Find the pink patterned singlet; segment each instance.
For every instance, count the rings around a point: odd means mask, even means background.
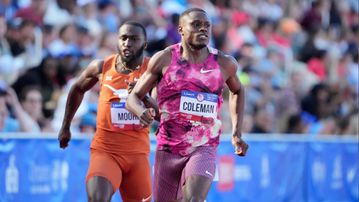
[[[222,94],[224,87],[224,82],[218,62],[217,63],[218,50],[208,47],[210,53],[206,60],[200,64],[191,64],[187,61],[181,58],[181,44],[176,44],[168,48],[171,50],[171,63],[157,87],[158,95],[157,99],[160,108],[161,118],[157,138],[158,150],[164,150],[175,154],[179,154],[185,156],[193,152],[198,146],[211,146],[216,147],[219,143],[219,136],[221,132],[221,123],[219,115],[219,111],[223,101]]]

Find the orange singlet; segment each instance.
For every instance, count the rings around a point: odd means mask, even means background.
[[[147,199],[149,202],[151,197],[151,184],[150,167],[148,157],[150,149],[149,132],[149,127],[144,128],[140,127],[138,118],[129,112],[124,108],[127,95],[127,86],[126,80],[131,82],[140,77],[146,71],[149,58],[145,57],[143,62],[140,68],[128,74],[122,74],[116,71],[115,66],[118,55],[112,55],[104,60],[102,74],[100,79],[101,85],[98,107],[97,122],[96,132],[91,144],[90,163],[86,179],[86,183],[92,176],[99,176],[104,177],[112,183],[115,192],[120,188],[121,196],[123,201],[139,201]]]

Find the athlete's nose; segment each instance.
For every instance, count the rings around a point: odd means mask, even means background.
[[[123,41],[123,46],[126,47],[131,47],[132,45],[131,40],[129,39],[127,39]]]
[[[208,28],[207,28],[203,26],[199,29],[199,32],[202,34],[208,35]]]
[[[208,27],[204,24],[202,24],[199,29],[200,32],[208,33]]]

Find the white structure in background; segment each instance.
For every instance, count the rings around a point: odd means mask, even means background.
[[[18,193],[19,191],[19,172],[15,164],[16,157],[14,156],[16,155],[11,155],[9,159],[9,164],[7,168],[6,169],[5,183],[6,189],[6,193]]]
[[[313,181],[317,183],[320,183],[324,182],[326,174],[326,167],[324,163],[318,160],[315,160],[312,166],[312,173]]]
[[[246,181],[248,182],[252,180],[252,174],[251,169],[249,165],[236,165],[234,168],[234,174],[235,172],[234,177],[235,181]]]
[[[260,183],[261,187],[265,188],[266,186],[267,188],[270,183],[270,173],[269,175],[270,171],[269,160],[267,155],[263,155],[261,159],[261,176],[260,180],[261,179]]]
[[[62,191],[66,192],[68,188],[68,183],[69,169],[69,165],[67,161],[63,161],[61,167],[61,187]]]
[[[338,154],[335,158],[334,163],[332,177],[331,187],[334,189],[341,189],[343,187],[343,183],[342,178],[343,178],[342,169],[342,161],[340,156]]]
[[[62,174],[61,167],[61,162],[59,160],[55,160],[53,163],[52,178],[51,186],[53,191],[56,192],[60,188],[61,182],[61,172]]]

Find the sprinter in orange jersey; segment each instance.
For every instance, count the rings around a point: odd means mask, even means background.
[[[152,195],[151,184],[150,166],[148,157],[150,149],[149,134],[149,128],[140,123],[150,123],[155,117],[158,108],[153,99],[147,95],[142,102],[150,109],[145,109],[139,118],[127,111],[125,107],[126,100],[129,92],[133,87],[137,79],[145,72],[149,59],[144,56],[144,50],[146,46],[146,32],[144,27],[140,24],[136,22],[125,22],[119,29],[118,50],[118,54],[114,54],[103,60],[93,60],[83,72],[72,87],[68,95],[65,113],[61,129],[58,136],[59,143],[61,148],[66,148],[71,138],[70,125],[76,111],[82,101],[85,92],[90,89],[99,81],[101,85],[96,126],[96,132],[91,144],[90,155],[90,162],[86,180],[86,184],[88,201],[110,201],[113,194],[119,189],[123,202],[151,201]]]

